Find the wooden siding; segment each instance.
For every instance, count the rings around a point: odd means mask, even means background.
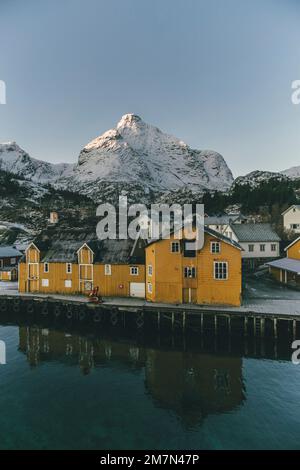
[[[191,289],[190,294],[191,302],[196,302],[200,304],[232,305],[239,306],[241,302],[241,254],[240,250],[230,244],[226,243],[220,239],[221,252],[217,254],[210,253],[210,245],[211,241],[216,241],[215,237],[205,234],[205,242],[203,248],[197,252],[197,256],[194,258],[185,257],[183,253],[172,253],[170,248],[173,237],[169,240],[162,240],[156,243],[149,245],[146,249],[146,267],[149,264],[155,265],[155,274],[152,278],[153,292],[151,296],[146,289],[146,296],[147,300],[155,302],[178,303],[183,303],[188,297],[188,291],[185,289]],[[224,280],[218,280],[214,279],[214,261],[224,262],[228,262],[228,279]],[[192,267],[196,268],[196,279],[184,278],[184,267]],[[152,281],[146,270],[146,288],[148,282]]]
[[[299,259],[300,261],[300,240],[296,241],[291,247],[287,249],[287,256],[288,258]]]

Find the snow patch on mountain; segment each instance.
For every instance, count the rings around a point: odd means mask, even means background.
[[[235,179],[231,189],[233,189],[237,185],[248,185],[252,188],[258,187],[261,183],[265,182],[269,182],[271,180],[282,181],[286,181],[290,179],[281,173],[266,171],[261,171],[257,170],[249,173],[243,176],[241,176]]]
[[[291,179],[300,179],[300,166],[295,166],[281,172],[283,174],[287,176]]]
[[[73,166],[65,163],[59,164],[53,164],[30,157],[27,152],[26,152],[14,142],[0,143],[0,170],[6,171],[27,179],[40,183],[51,183],[63,177],[67,177],[72,172]]]

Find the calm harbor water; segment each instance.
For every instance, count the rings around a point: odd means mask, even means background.
[[[241,344],[236,340],[209,338],[189,340],[180,338],[158,339],[107,337],[103,332],[71,331],[62,326],[48,327],[22,322],[22,326],[0,320],[0,340],[6,341],[7,365],[0,365],[0,449],[272,449],[299,449],[300,415],[300,366],[293,365],[290,359],[290,344],[283,344],[281,348],[271,344]]]

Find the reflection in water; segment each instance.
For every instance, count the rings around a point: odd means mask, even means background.
[[[192,427],[200,422],[209,414],[228,412],[241,405],[245,398],[242,371],[242,361],[241,357],[175,350],[154,349],[149,347],[139,346],[129,342],[96,338],[88,338],[55,330],[35,327],[19,327],[19,349],[27,355],[28,361],[31,366],[37,366],[44,361],[58,361],[71,364],[78,364],[82,374],[89,374],[93,368],[105,365],[112,367],[125,367],[130,370],[144,370],[145,382],[145,389],[159,407],[172,410],[180,417],[185,426]]]

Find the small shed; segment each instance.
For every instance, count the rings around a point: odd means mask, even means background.
[[[17,266],[7,266],[5,267],[0,269],[0,281],[17,281],[18,279],[18,270]]]

